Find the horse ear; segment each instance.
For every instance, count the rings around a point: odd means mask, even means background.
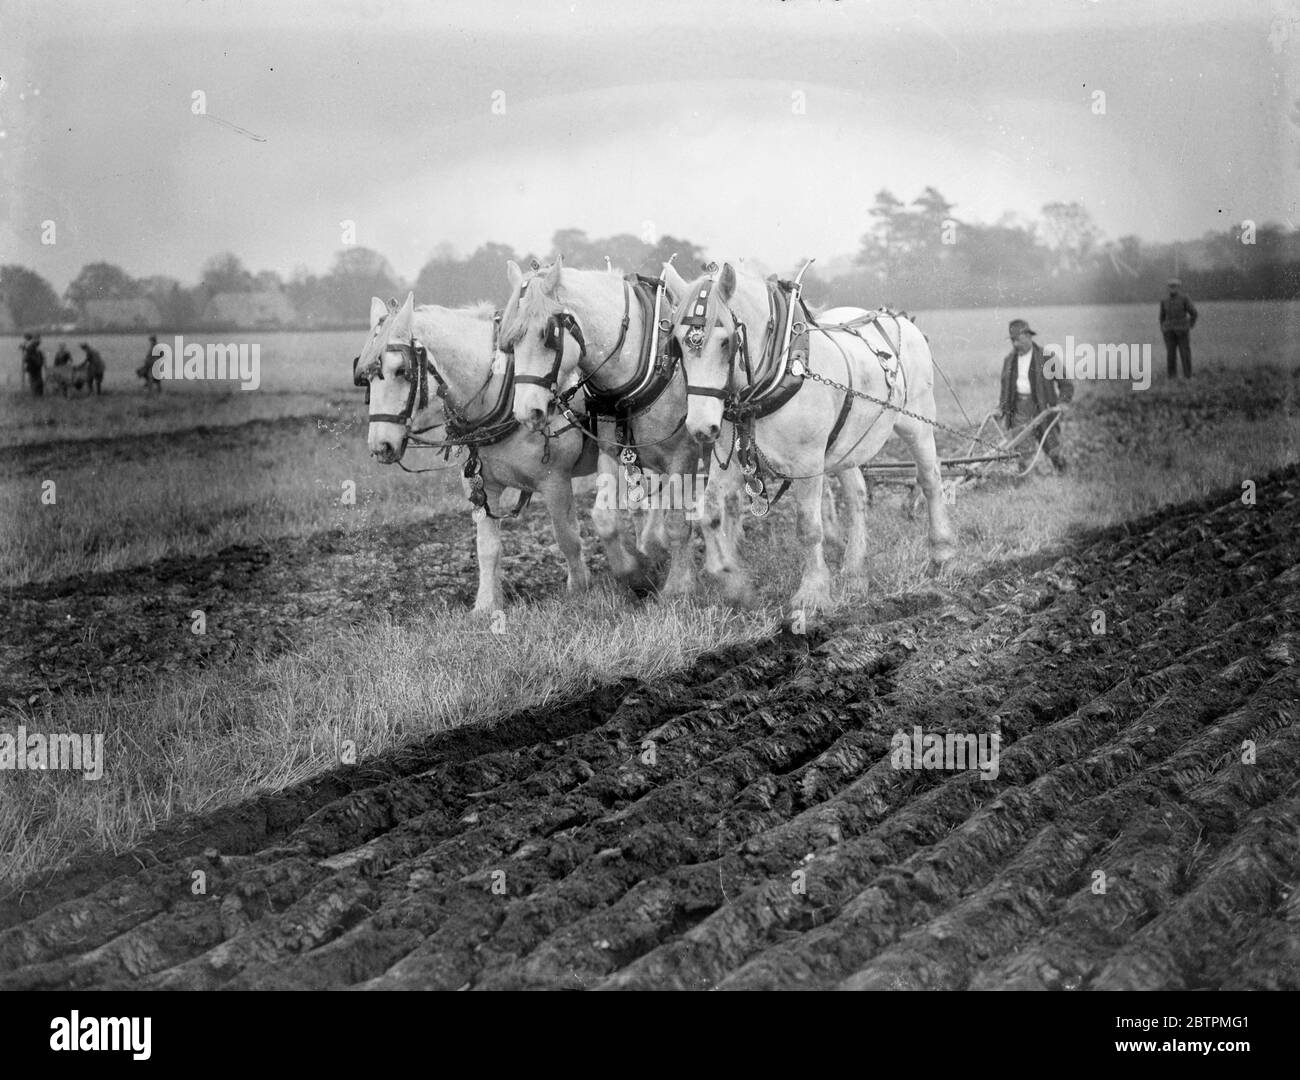
[[[507,260],[507,277],[512,290],[518,288],[523,280],[523,274],[517,263],[513,260]]]
[[[667,292],[670,298],[674,304],[680,303],[689,290],[689,285],[675,269],[671,263],[665,263],[663,269],[663,275]]]
[[[377,327],[379,323],[388,313],[388,308],[384,301],[377,297],[372,297],[370,312],[370,323],[372,330]]]
[[[560,284],[560,276],[563,269],[563,256],[558,254],[555,260],[544,272],[542,282],[544,292],[552,296]]]
[[[725,263],[723,267],[719,282],[720,296],[723,302],[729,302],[734,294],[737,282],[735,270],[730,263]]]
[[[393,325],[393,334],[405,334],[410,332],[413,316],[413,292],[409,294],[405,301],[395,313]]]

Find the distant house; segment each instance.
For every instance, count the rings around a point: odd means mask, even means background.
[[[88,330],[142,329],[157,328],[162,320],[159,309],[153,300],[146,298],[127,299],[102,299],[86,301],[82,309],[81,328]]]
[[[7,303],[0,302],[0,334],[12,334],[16,332],[17,327]]]
[[[214,294],[204,309],[202,321],[208,325],[244,328],[271,328],[294,325],[297,321],[297,315],[291,302],[282,291],[267,291],[253,292],[229,292]]]

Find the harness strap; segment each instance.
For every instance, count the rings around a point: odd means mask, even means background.
[[[629,284],[624,280],[625,306],[618,338],[614,346],[604,359],[588,373],[580,378],[576,383],[562,394],[558,395],[561,403],[566,403],[572,399],[580,389],[584,389],[598,371],[622,352],[630,323],[630,313],[631,291]],[[607,392],[613,396],[618,396],[627,391],[628,386]],[[580,333],[575,335],[581,343]]]
[[[687,393],[693,396],[715,397],[725,402],[730,400],[732,394],[725,388],[720,388],[702,387],[687,382]]]
[[[826,452],[829,453],[848,418],[854,401],[851,395],[845,393],[838,415],[829,435],[826,446]]]
[[[513,510],[510,511],[504,515],[494,514],[485,504],[483,508],[487,516],[499,520],[517,518],[530,503],[533,493],[532,491],[521,490],[519,498]]]

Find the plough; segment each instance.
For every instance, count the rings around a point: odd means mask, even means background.
[[[941,477],[946,481],[945,488],[954,489],[963,484],[973,484],[999,470],[1004,475],[1018,479],[1027,476],[1038,464],[1048,434],[1060,420],[1060,410],[1054,406],[1041,412],[1019,432],[1013,435],[1004,428],[997,412],[989,413],[971,437],[969,444],[961,456],[940,459]],[[875,461],[862,466],[870,490],[874,484],[895,484],[910,487],[915,485],[915,463],[911,461]],[[1037,443],[1026,465],[1020,448],[1028,439],[1036,437]],[[976,446],[991,444],[996,447],[997,452],[981,455],[975,455]]]

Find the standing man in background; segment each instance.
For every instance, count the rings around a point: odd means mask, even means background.
[[[20,345],[20,359],[19,363],[20,371],[20,385],[26,386],[27,382],[27,356],[32,336],[31,332],[24,332],[22,341]]]
[[[24,345],[23,360],[26,373],[32,392],[37,396],[43,396],[45,360],[44,354],[40,347],[41,340],[39,334],[34,334]]]
[[[146,394],[154,390],[161,393],[161,381],[155,377],[153,369],[154,362],[157,358],[155,351],[157,344],[157,335],[149,335],[148,342],[148,351],[144,363],[135,372],[145,380]]]
[[[1181,281],[1177,278],[1170,278],[1167,283],[1168,295],[1161,300],[1159,309],[1160,325],[1167,351],[1167,376],[1172,379],[1177,377],[1176,351],[1181,358],[1184,378],[1191,379],[1191,367],[1190,332],[1198,318],[1198,314],[1190,299],[1181,290]]]

